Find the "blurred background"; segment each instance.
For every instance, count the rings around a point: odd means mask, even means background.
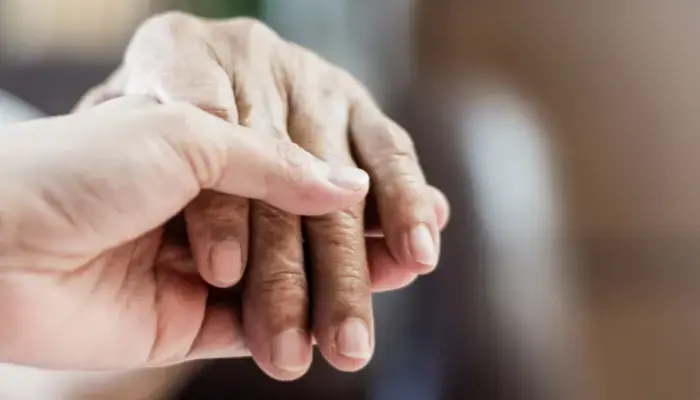
[[[465,83],[451,76],[454,71],[426,68],[432,59],[448,59],[448,65],[458,65],[451,46],[468,43],[459,40],[466,23],[467,8],[446,0],[435,6],[429,1],[385,0],[0,0],[0,88],[15,97],[0,103],[0,110],[16,119],[68,112],[84,92],[104,79],[117,65],[133,30],[146,18],[164,10],[178,9],[217,18],[247,15],[262,19],[287,38],[308,47],[352,72],[368,85],[385,109],[413,135],[429,181],[446,192],[452,204],[452,219],[444,236],[442,259],[438,271],[403,291],[376,296],[377,352],[369,368],[355,375],[332,371],[318,355],[311,372],[299,382],[281,384],[266,378],[250,360],[219,361],[195,366],[129,374],[91,374],[51,373],[0,365],[0,399],[356,399],[389,400],[473,399],[574,399],[583,392],[572,391],[574,371],[580,364],[570,346],[567,278],[562,272],[554,240],[558,221],[543,125],[530,105],[511,86],[494,76],[477,74]],[[434,30],[442,25],[449,34],[437,35]],[[33,106],[18,108],[17,99]]]

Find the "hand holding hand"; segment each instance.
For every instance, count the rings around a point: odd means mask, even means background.
[[[443,194],[426,183],[409,135],[380,111],[366,89],[346,72],[304,49],[284,40],[264,24],[250,19],[206,20],[180,13],[168,13],[146,21],[134,36],[121,66],[108,81],[85,96],[80,109],[126,94],[148,95],[163,103],[189,102],[234,124],[252,128],[253,134],[295,143],[333,166],[359,166],[371,175],[372,187],[367,207],[361,203],[333,213],[304,218],[261,202],[204,190],[183,212],[197,267],[209,284],[225,288],[235,285],[244,275],[243,324],[251,353],[261,368],[276,379],[298,379],[310,365],[312,336],[323,354],[334,367],[348,371],[360,369],[370,360],[374,344],[371,292],[401,288],[435,267],[439,258],[440,230],[447,220],[448,206]]]
[[[205,189],[254,199],[294,214],[323,214],[354,206],[366,196],[369,178],[362,170],[329,166],[290,142],[252,133],[249,129],[230,124],[188,105],[158,105],[143,97],[125,97],[77,114],[16,125],[0,136],[0,180],[3,190],[0,203],[0,361],[61,369],[123,369],[176,363],[192,359],[246,355],[238,320],[231,307],[208,304],[208,289],[190,258],[178,256],[177,249],[170,246],[163,225]]]

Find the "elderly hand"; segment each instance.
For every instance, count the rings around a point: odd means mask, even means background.
[[[249,128],[256,134],[291,141],[334,166],[359,166],[368,172],[371,178],[370,208],[360,203],[344,210],[315,217],[302,218],[261,202],[210,192],[201,193],[184,211],[190,241],[198,270],[210,284],[226,288],[238,282],[245,273],[243,309],[244,330],[251,353],[261,368],[273,377],[284,380],[299,378],[310,366],[312,335],[317,341],[323,355],[335,368],[354,371],[364,366],[372,355],[374,343],[371,291],[392,290],[409,284],[420,274],[433,270],[439,257],[439,232],[447,221],[448,207],[443,194],[426,184],[409,135],[381,112],[365,89],[347,73],[310,52],[284,40],[259,21],[243,18],[217,21],[201,19],[181,13],[170,13],[152,18],[141,26],[128,48],[123,65],[106,82],[86,95],[79,109],[125,94],[146,94],[164,103],[188,102],[232,122]]]
[[[254,198],[295,214],[318,214],[344,209],[363,200],[370,184],[367,174],[356,168],[332,168],[290,142],[253,134],[249,129],[229,124],[190,105],[160,105],[140,97],[124,97],[79,114],[19,124],[0,134],[0,180],[3,192],[0,198],[0,362],[64,369],[126,369],[177,363],[192,359],[247,355],[237,318],[230,306],[210,304],[209,289],[190,260],[178,253],[176,243],[170,242],[163,225],[205,189]]]

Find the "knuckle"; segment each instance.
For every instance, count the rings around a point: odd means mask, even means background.
[[[252,205],[251,218],[253,235],[252,242],[258,251],[260,262],[264,264],[279,264],[278,259],[284,258],[283,264],[301,263],[303,256],[301,249],[302,236],[301,231],[301,221],[299,217],[288,213],[262,202],[254,201]]]
[[[195,103],[204,103],[208,101],[216,103],[222,96],[223,90],[230,90],[221,85],[221,80],[216,74],[220,71],[208,65],[197,65],[192,63],[182,64],[174,63],[168,66],[168,73],[159,75],[158,78],[159,82],[172,93],[181,95],[186,93],[187,97],[181,99]]]
[[[378,195],[383,198],[396,205],[396,210],[402,210],[404,203],[414,204],[420,199],[426,196],[425,185],[420,177],[412,173],[399,170],[390,171],[384,178],[390,183],[385,185],[378,191]]]
[[[161,31],[167,33],[177,32],[183,29],[183,27],[187,26],[192,23],[193,17],[185,12],[179,11],[168,11],[156,15],[149,18],[141,25],[140,30],[149,30]]]
[[[330,260],[341,264],[357,265],[364,258],[363,209],[360,205],[349,209],[315,217],[307,217],[306,225],[312,245],[320,252],[318,256],[323,259]]]
[[[417,159],[415,146],[410,136],[400,127],[394,122],[387,118],[386,117],[384,123],[379,126],[375,133],[377,137],[385,147],[392,150],[398,156],[406,157],[410,159]]]
[[[256,217],[265,221],[272,226],[277,226],[279,231],[284,227],[287,228],[296,228],[295,222],[297,217],[290,214],[275,207],[259,202],[255,202],[255,209]]]
[[[414,146],[413,142],[408,138],[397,137],[393,142],[393,151],[391,151],[390,160],[394,160],[398,162],[417,162],[418,160],[417,153]]]
[[[376,179],[382,182],[391,182],[398,179],[410,181],[423,182],[423,178],[418,156],[413,142],[408,134],[398,127],[392,122],[388,125],[374,131],[374,137],[371,141],[371,147],[369,150],[373,153],[368,158],[368,163],[372,172]]]
[[[226,29],[230,30],[230,32],[237,35],[242,34],[253,40],[270,39],[279,39],[279,35],[270,27],[259,19],[248,17],[237,17],[232,19],[231,19],[224,25]]]
[[[330,74],[333,78],[337,85],[347,90],[351,93],[357,95],[361,95],[366,96],[370,98],[369,91],[365,85],[356,78],[348,71],[342,68],[333,65],[330,69]]]
[[[338,212],[340,219],[344,220],[348,220],[354,223],[360,221],[362,221],[363,217],[363,205],[357,205],[352,207],[342,210]]]
[[[261,297],[269,304],[276,305],[289,301],[297,301],[306,299],[307,295],[307,282],[305,274],[301,268],[283,268],[277,265],[277,268],[271,268],[265,275],[260,277],[256,285]]]
[[[342,71],[341,69],[334,66],[325,59],[313,51],[307,48],[291,42],[285,42],[283,47],[285,55],[283,62],[290,78],[294,83],[300,87],[314,87],[324,83],[336,89],[343,87],[339,79],[339,75],[334,73],[335,70]]]
[[[194,201],[191,205],[189,210],[191,217],[190,222],[196,236],[201,236],[219,242],[227,240],[244,238],[247,227],[247,221],[248,199],[225,195],[209,191],[204,191]]]
[[[409,152],[398,152],[394,151],[387,154],[381,158],[381,163],[375,164],[373,170],[373,178],[382,183],[375,188],[380,192],[388,192],[395,188],[403,190],[412,189],[418,189],[423,187],[425,180],[416,158]]]
[[[396,149],[388,154],[383,161],[390,172],[393,171],[393,174],[398,178],[406,178],[410,180],[417,178],[414,173],[418,164],[418,158],[412,150],[400,149]]]
[[[227,221],[240,219],[242,213],[246,211],[248,204],[248,200],[247,199],[214,192],[208,191],[203,193],[197,204],[201,207],[202,213],[207,219],[216,220],[222,220]]]
[[[336,236],[340,236],[345,237],[351,231],[361,224],[363,219],[363,205],[357,205],[346,209],[318,216],[310,216],[306,218],[311,228],[315,231],[322,231],[327,233],[329,238]]]
[[[335,291],[339,293],[347,301],[353,303],[365,298],[370,292],[370,284],[368,274],[363,269],[355,268],[346,268],[342,271],[339,271],[335,277]]]
[[[435,213],[433,205],[427,199],[426,186],[419,183],[411,179],[407,179],[399,184],[393,185],[387,185],[378,195],[378,199],[381,213],[387,217],[387,223],[396,226],[408,228],[420,222],[430,221],[434,219]]]
[[[257,34],[262,34],[266,35],[275,34],[275,33],[268,25],[257,19],[248,17],[244,17],[240,19],[240,23],[247,27],[248,30]]]
[[[171,146],[173,151],[177,153],[194,174],[201,188],[210,188],[220,181],[227,163],[226,149],[217,136],[218,129],[214,124],[220,124],[219,120],[213,117],[192,105],[183,103],[157,107],[154,126],[158,132]]]
[[[269,29],[267,25],[263,22],[256,18],[250,17],[238,17],[231,19],[231,25],[234,25],[244,27],[249,30],[260,29]]]

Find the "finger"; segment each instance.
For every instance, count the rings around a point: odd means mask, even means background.
[[[439,230],[433,205],[427,195],[427,186],[409,135],[399,126],[381,113],[368,96],[355,99],[351,112],[351,132],[361,166],[369,173],[373,182],[373,194],[376,198],[380,220],[389,248],[396,259],[406,265],[417,264],[421,266],[419,272],[428,272],[434,268],[439,257]]]
[[[186,356],[184,361],[227,358],[235,358],[248,357],[250,353],[245,343],[245,339],[238,318],[232,309],[224,306],[215,306],[207,308],[201,328],[189,351]]]
[[[418,274],[408,266],[398,263],[391,254],[384,239],[378,238],[367,238],[365,242],[368,262],[371,276],[372,291],[375,293],[397,290],[407,286],[414,282],[417,278]]]
[[[372,279],[372,288],[373,292],[380,292],[396,290],[405,287],[414,282],[418,275],[415,271],[419,270],[421,266],[417,263],[407,266],[397,261],[391,253],[383,236],[383,232],[379,231],[379,226],[375,232],[366,230],[365,237],[367,256]],[[436,188],[429,186],[429,192],[433,198],[438,225],[442,230],[449,219],[449,205],[444,195]]]
[[[236,284],[243,276],[248,256],[248,218],[249,202],[246,198],[205,190],[200,193],[184,210],[189,240],[197,267],[202,277],[211,285],[222,288],[230,287]]]
[[[245,333],[254,359],[261,369],[273,378],[286,381],[296,379],[305,374],[310,365],[312,357],[309,331],[309,310],[308,287],[304,267],[304,258],[302,246],[300,218],[284,212],[258,201],[253,201],[251,208],[251,220],[252,232],[250,265],[246,278],[243,310]]]
[[[443,230],[449,219],[450,210],[449,208],[449,204],[444,194],[438,189],[432,186],[428,186],[427,193],[428,199],[432,201],[434,206],[437,223],[440,230]],[[376,206],[376,202],[368,200],[367,207],[365,214],[365,237],[384,237],[384,232],[383,232],[380,224],[378,212]]]
[[[180,179],[193,179],[200,188],[261,200],[293,214],[302,215],[318,215],[345,208],[362,200],[368,191],[368,177],[363,171],[355,168],[332,167],[290,142],[258,134],[246,128],[230,124],[190,106],[181,105],[165,109],[166,119],[171,118],[172,129],[154,130],[154,134],[159,136],[169,153],[177,156],[187,174]]]
[[[207,308],[198,331],[194,339],[181,356],[178,351],[170,350],[174,356],[150,360],[145,367],[164,367],[190,361],[212,359],[241,358],[250,356],[239,321],[233,310],[224,306],[216,306]]]
[[[132,74],[126,88],[126,93],[143,93],[154,96],[163,103],[186,102],[197,106],[211,114],[233,123],[238,123],[238,115],[232,84],[229,76],[214,56],[206,40],[200,20],[180,13],[169,13],[150,19],[138,30],[124,60]],[[210,191],[204,191],[185,209],[188,231],[196,263],[202,276],[209,284],[223,288],[235,285],[242,277],[246,263],[248,248],[248,199]]]
[[[249,202],[247,198],[229,195],[209,190],[205,190],[187,206],[184,212],[191,245],[198,269],[205,280],[213,286],[224,288],[232,286],[239,282],[244,273],[248,255],[248,222]],[[220,106],[215,97],[205,101],[206,91],[195,93],[187,93],[185,88],[175,85],[168,85],[167,80],[162,88],[161,97],[167,101],[179,99],[197,104],[212,115],[237,123],[237,111],[235,107],[228,111],[215,108]],[[232,97],[233,90],[229,89]]]
[[[249,354],[243,336],[238,317],[232,308],[219,304],[210,304],[208,289],[198,276],[192,274],[192,260],[187,248],[182,247],[178,221],[174,220],[163,230],[156,230],[144,239],[161,240],[160,250],[154,255],[153,274],[157,288],[157,294],[154,309],[160,316],[148,360],[148,367],[171,365],[197,359],[243,357]],[[152,249],[159,247],[147,246]]]
[[[363,204],[359,203],[341,211],[303,219],[310,252],[313,289],[313,331],[323,355],[335,368],[345,371],[354,371],[366,366],[373,352],[374,342],[370,279],[369,271],[366,263],[363,230]],[[347,136],[347,103],[339,96],[328,95],[322,98],[301,98],[293,102],[290,111],[290,134],[293,140],[315,155],[333,165],[354,166]]]
[[[250,223],[253,234],[252,258],[246,280],[243,308],[244,326],[253,358],[263,371],[275,379],[287,381],[297,379],[307,371],[311,362],[312,351],[308,326],[308,295],[302,244],[300,218],[259,201],[253,201],[251,207]],[[238,81],[236,96],[239,101],[239,109],[242,123],[255,130],[257,134],[270,136],[282,140],[290,141],[286,128],[286,103],[276,95],[277,91],[272,76],[255,74],[250,63],[238,64],[236,77]]]
[[[208,290],[200,278],[185,271],[190,260],[185,252],[180,252],[174,247],[172,238],[163,237],[168,240],[163,245],[170,246],[170,250],[162,251],[155,255],[155,264],[151,264],[153,269],[153,278],[157,287],[154,308],[159,317],[154,328],[154,338],[148,356],[147,366],[152,367],[176,364],[195,359],[231,357],[241,357],[246,355],[247,351],[238,319],[232,310],[225,307],[208,305]],[[157,230],[153,235],[158,235],[157,240],[163,235]]]
[[[170,12],[152,18],[144,23],[137,31],[125,56],[125,64],[131,74],[125,88],[126,94],[146,94],[154,96],[163,103],[184,102],[193,104],[223,119],[233,122],[238,120],[236,106],[230,76],[220,64],[207,41],[206,31],[200,19],[178,12]]]
[[[126,73],[124,68],[121,67],[116,70],[101,84],[93,88],[87,92],[82,97],[72,111],[74,113],[86,110],[110,100],[117,98],[123,95],[123,88],[126,81]]]

